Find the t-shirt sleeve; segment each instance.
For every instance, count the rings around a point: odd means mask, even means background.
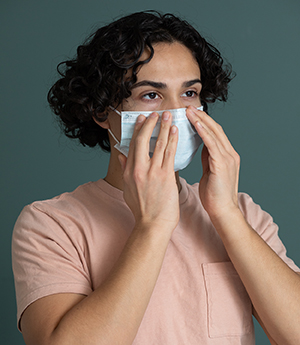
[[[287,251],[278,234],[278,226],[274,223],[273,219],[267,212],[263,211],[259,205],[255,203],[249,195],[244,193],[239,193],[239,204],[242,211],[245,217],[248,222],[252,227],[262,238],[277,254],[291,269],[297,272],[300,272],[300,269],[296,265],[293,260],[287,257]]]
[[[86,249],[84,246],[84,241],[80,235],[76,234],[75,228],[68,229],[64,229],[59,220],[55,218],[44,209],[32,204],[24,208],[17,221],[14,228],[12,242],[12,260],[15,282],[17,305],[17,310],[18,326],[21,315],[28,306],[35,301],[41,298],[52,294],[61,293],[74,293],[88,295],[92,290],[88,267],[85,256]]]

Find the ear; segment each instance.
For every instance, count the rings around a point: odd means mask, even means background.
[[[110,127],[109,121],[108,118],[104,121],[100,121],[95,117],[93,115],[93,120],[94,120],[96,124],[105,129],[109,129]]]

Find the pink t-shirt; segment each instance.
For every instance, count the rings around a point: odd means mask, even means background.
[[[191,186],[181,179],[182,189],[180,193],[180,221],[171,238],[157,283],[133,345],[181,344],[248,345],[255,344],[251,302],[243,285],[228,256],[219,236],[202,206],[198,196],[198,184]],[[15,278],[18,312],[18,321],[26,307],[41,297],[57,293],[75,293],[88,295],[104,281],[121,253],[134,225],[134,218],[123,198],[123,193],[102,180],[81,185],[73,193],[65,193],[50,200],[36,202],[24,208],[15,225],[13,236],[13,267]],[[241,193],[239,197],[240,206],[248,222],[286,263],[295,271],[299,271],[296,265],[286,255],[286,251],[277,234],[278,229],[271,217],[255,204],[249,196]]]

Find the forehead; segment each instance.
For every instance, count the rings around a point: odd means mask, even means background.
[[[156,81],[166,81],[185,80],[197,78],[200,78],[200,69],[198,64],[191,51],[181,43],[175,42],[173,43],[159,43],[153,46],[154,50],[153,58],[149,62],[142,66],[137,75],[137,81],[140,81],[144,79],[150,79]],[[143,60],[149,57],[149,52],[145,50],[140,60]]]

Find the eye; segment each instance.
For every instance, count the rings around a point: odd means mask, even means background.
[[[192,98],[198,96],[198,93],[196,91],[192,90],[189,90],[185,92],[184,91],[183,96],[190,98]]]
[[[144,95],[143,96],[144,99],[148,99],[152,100],[157,98],[158,96],[158,94],[154,92],[149,92],[151,93],[148,93]]]

